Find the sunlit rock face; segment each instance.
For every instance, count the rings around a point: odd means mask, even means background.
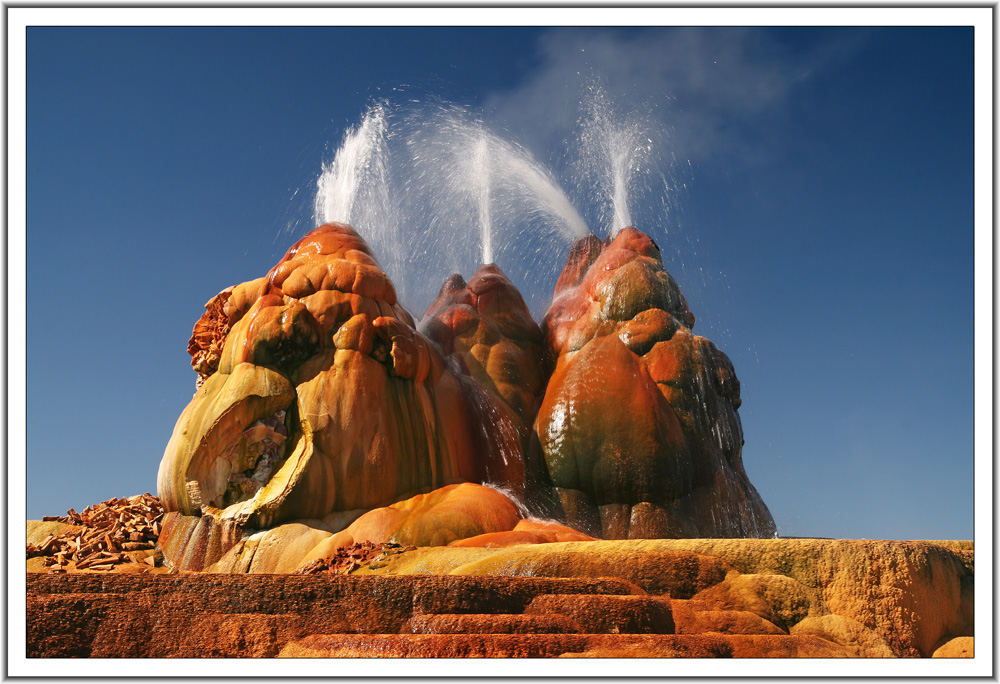
[[[191,515],[203,511],[256,528],[297,519],[322,519],[341,511],[375,508],[449,483],[486,481],[523,490],[524,468],[516,436],[481,429],[483,413],[504,408],[467,375],[451,371],[434,345],[416,331],[411,315],[397,302],[394,288],[361,238],[346,224],[322,225],[297,242],[265,277],[229,288],[211,300],[194,328],[189,350],[200,380],[197,393],[179,418],[157,474],[159,495],[166,508]]]
[[[437,297],[428,308],[418,327],[421,332],[436,343],[448,360],[470,375],[496,399],[495,408],[483,412],[482,430],[499,432],[516,437],[525,456],[527,492],[513,492],[534,512],[550,514],[552,491],[532,428],[548,377],[542,334],[518,290],[494,263],[480,267],[467,283],[459,274],[452,275],[444,283]]]
[[[634,228],[626,228],[603,244],[593,235],[576,242],[558,282],[553,301],[542,323],[547,352],[556,362],[535,422],[535,431],[568,523],[585,532],[607,538],[772,536],[776,529],[771,515],[745,473],[741,460],[742,430],[737,411],[740,404],[739,383],[728,358],[709,341],[690,332],[695,320],[671,275],[663,268],[659,249],[649,237]]]
[[[519,520],[512,530],[508,531],[491,532],[453,541],[448,545],[454,547],[474,547],[499,548],[518,545],[563,542],[588,541],[597,541],[594,537],[582,533],[573,528],[551,521],[526,518]]]
[[[315,560],[328,557],[338,548],[361,542],[382,542],[391,541],[407,546],[444,546],[456,540],[511,530],[517,525],[521,517],[515,504],[503,494],[491,488],[471,483],[464,483],[445,487],[367,512],[346,528],[320,543],[301,561],[300,568]]]

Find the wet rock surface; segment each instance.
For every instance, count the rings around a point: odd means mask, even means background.
[[[501,524],[459,523],[450,540],[432,542],[500,545],[608,538],[771,536],[775,524],[742,467],[739,383],[727,358],[708,341],[690,333],[695,318],[649,237],[629,227],[603,243],[591,236],[574,244],[541,327],[534,322],[518,290],[495,264],[483,265],[467,282],[458,274],[449,277],[417,327],[361,237],[349,225],[327,224],[304,236],[266,276],[231,287],[209,300],[188,344],[200,387],[178,421],[159,468],[158,488],[166,510],[213,521],[175,527],[167,543],[181,570],[209,568],[233,549],[233,537],[296,523],[340,535],[328,551],[359,541],[398,541],[387,527],[405,501],[457,483],[490,483],[502,487],[520,510]],[[529,514],[568,528],[527,528],[517,522]],[[356,519],[367,514],[366,531],[356,538]],[[499,510],[483,489],[482,509]]]
[[[501,484],[530,515],[555,519],[587,538],[764,537],[774,534],[774,521],[742,468],[739,382],[727,357],[706,339],[693,335],[694,316],[651,239],[630,227],[602,243],[592,235],[574,244],[541,327],[534,322],[518,290],[495,264],[483,265],[467,282],[458,274],[449,277],[417,327],[361,237],[346,224],[327,224],[304,236],[266,276],[229,288],[209,300],[188,344],[200,388],[180,418],[162,461],[157,485],[167,510],[228,520],[244,529],[259,530],[297,521],[323,521],[318,527],[335,533],[343,529],[324,521],[387,507],[442,486],[463,482]],[[506,528],[507,538],[483,540],[491,544],[559,540],[556,536]]]
[[[548,374],[545,367],[541,332],[517,289],[495,264],[483,265],[467,282],[457,273],[446,280],[436,300],[431,303],[419,325],[420,331],[440,346],[444,354],[457,357],[479,383],[504,400],[526,428],[532,425]]]
[[[524,465],[517,436],[483,430],[484,417],[508,409],[464,372],[450,371],[436,346],[416,330],[411,316],[396,300],[395,290],[362,239],[346,224],[327,224],[304,236],[265,277],[232,287],[211,300],[195,326],[189,349],[200,380],[198,391],[180,417],[162,460],[158,477],[158,493],[167,510],[195,516],[206,512],[258,530],[296,519],[320,519],[332,513],[385,506],[408,496],[457,482],[492,482],[523,491]]]
[[[546,467],[542,460],[532,428],[549,373],[545,357],[541,330],[532,317],[519,291],[495,264],[481,266],[467,283],[458,273],[448,278],[420,321],[419,330],[438,346],[447,359],[465,371],[492,396],[501,401],[477,405],[484,430],[505,435],[504,444],[518,444],[521,455],[511,459],[525,462],[524,485],[513,492],[534,514],[547,515],[553,513],[554,500]]]
[[[577,242],[558,282],[553,301],[542,323],[546,349],[555,366],[536,419],[535,429],[550,477],[558,493],[566,522],[586,533],[605,538],[766,537],[775,533],[774,520],[744,471],[741,458],[743,435],[737,411],[741,403],[739,385],[730,360],[709,341],[690,332],[695,320],[675,281],[663,267],[659,249],[647,235],[627,227],[603,243],[592,236]]]
[[[629,227],[603,242],[592,236],[575,243],[542,326],[536,325],[516,288],[494,264],[481,267],[468,281],[452,275],[417,327],[360,236],[344,224],[327,224],[306,235],[263,277],[226,289],[207,303],[188,343],[198,389],[179,419],[161,461],[158,494],[118,499],[27,525],[28,654],[35,657],[965,657],[973,655],[974,548],[971,542],[892,542],[772,538],[775,522],[742,468],[739,382],[726,354],[691,331],[695,319],[649,236]]]
[[[185,516],[173,510],[164,516],[162,528],[158,542],[158,546],[163,554],[165,565],[179,571],[200,571],[212,565],[241,540],[243,533],[242,527],[233,520],[223,520],[211,514],[199,516]]]

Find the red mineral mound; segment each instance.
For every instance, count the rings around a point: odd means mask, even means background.
[[[482,265],[467,283],[459,274],[452,275],[445,281],[435,301],[431,303],[419,325],[419,330],[438,345],[447,358],[466,371],[500,403],[479,404],[483,430],[504,436],[503,443],[518,443],[522,456],[513,460],[525,463],[527,491],[515,490],[514,494],[536,512],[547,515],[552,512],[552,489],[532,428],[548,376],[541,330],[533,319],[519,291],[495,264]]]
[[[745,474],[741,461],[742,429],[736,410],[740,406],[739,384],[729,359],[708,340],[691,334],[694,319],[676,283],[662,265],[659,249],[648,236],[629,226],[602,244],[593,235],[574,244],[542,326],[548,353],[555,363],[534,427],[568,524],[593,535],[615,538],[771,536],[775,530],[773,518]]]
[[[475,379],[505,401],[516,413],[523,423],[530,426],[533,422],[547,377],[543,362],[542,334],[517,289],[495,264],[481,266],[467,284],[459,274],[452,275],[444,284],[436,300],[429,306],[419,327],[425,335],[440,345],[444,353],[459,357]]]
[[[415,329],[412,317],[397,301],[395,290],[362,239],[349,226],[333,223],[319,227],[297,242],[265,277],[229,288],[211,300],[194,328],[189,348],[201,381],[196,394],[179,419],[160,465],[157,489],[166,509],[190,515],[206,512],[260,529],[293,519],[321,519],[333,513],[381,506],[451,483],[488,481],[523,490],[524,469],[515,435],[507,444],[503,432],[483,430],[482,414],[507,408],[467,377],[448,368],[437,348]]]

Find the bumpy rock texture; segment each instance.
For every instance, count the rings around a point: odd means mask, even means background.
[[[901,542],[731,539],[727,540],[622,540],[554,543],[504,547],[403,547],[350,564],[348,574],[313,576],[280,574],[263,567],[260,574],[131,575],[85,571],[66,574],[30,573],[28,579],[28,656],[162,657],[471,657],[971,657],[973,653],[973,575],[971,542]]]
[[[206,518],[201,523],[174,520],[164,537],[177,568],[199,570],[217,563],[243,533],[292,523],[341,536],[325,545],[330,550],[358,541],[409,543],[390,529],[403,501],[458,482],[501,485],[523,509],[500,527],[472,517],[451,525],[492,546],[553,539],[628,538],[771,536],[775,524],[742,467],[739,384],[728,359],[709,342],[690,333],[694,319],[650,238],[631,227],[602,243],[592,236],[574,244],[541,328],[533,320],[519,292],[495,264],[482,266],[468,281],[451,275],[417,327],[362,239],[347,225],[327,224],[304,236],[265,277],[226,289],[207,303],[188,343],[199,388],[178,421],[159,468],[158,491],[167,511]],[[523,513],[566,522],[570,531],[517,528]],[[484,493],[480,508],[494,515],[497,495]],[[412,515],[435,519],[421,503]]]
[[[417,328],[361,238],[348,226],[329,223],[302,238],[265,277],[226,289],[209,302],[188,344],[199,388],[177,423],[159,468],[159,501],[149,495],[105,502],[83,514],[28,523],[27,655],[118,657],[971,657],[973,644],[973,548],[971,542],[892,542],[724,538],[772,536],[775,523],[742,468],[739,384],[727,356],[690,331],[695,321],[650,238],[630,227],[603,243],[592,236],[575,244],[541,328],[535,324],[517,290],[495,265],[484,266],[468,281],[451,276]]]
[[[535,423],[535,430],[567,523],[582,531],[606,538],[768,537],[776,531],[772,516],[745,474],[741,458],[743,439],[739,416],[740,388],[730,360],[709,341],[690,332],[695,320],[674,280],[663,267],[659,250],[647,235],[627,227],[603,243],[592,236],[575,243],[556,287],[555,296],[542,324],[547,352],[555,363]]]
[[[593,538],[558,523],[522,517],[517,507],[507,496],[492,488],[471,483],[450,485],[366,512],[353,511],[339,518],[327,517],[331,524],[325,529],[320,521],[311,520],[287,523],[246,535],[232,521],[218,518],[211,514],[184,516],[173,512],[166,515],[159,543],[167,566],[180,571],[203,571],[215,573],[293,573],[326,559],[332,559],[342,551],[356,545],[376,545],[389,543],[407,546],[428,546],[501,547],[519,544],[593,540]]]
[[[265,277],[232,287],[212,299],[194,329],[189,349],[202,384],[178,421],[160,465],[157,490],[167,510],[192,515],[206,513],[257,529],[299,519],[320,520],[346,512],[373,509],[447,484],[488,481],[523,491],[524,465],[516,436],[482,429],[488,415],[506,408],[467,375],[451,371],[434,345],[416,330],[411,316],[397,303],[395,290],[361,238],[347,225],[328,223],[303,237]]]
[[[487,406],[482,412],[484,430],[507,434],[504,443],[511,443],[515,434],[526,464],[525,491],[519,490],[514,494],[535,512],[546,515],[553,512],[550,480],[536,444],[532,428],[549,373],[545,361],[542,334],[517,289],[494,263],[481,267],[467,283],[458,273],[449,277],[419,323],[419,330],[436,343],[449,360],[468,373],[494,397],[500,400],[500,405]]]

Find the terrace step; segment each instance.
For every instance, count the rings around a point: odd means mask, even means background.
[[[279,652],[278,657],[307,658],[461,658],[470,657],[501,658],[596,657],[617,658],[632,657],[655,658],[784,658],[797,657],[820,658],[845,657],[844,648],[817,636],[743,635],[710,634],[695,635],[623,634],[405,634],[353,635],[347,634],[315,635],[288,642]]]
[[[402,631],[406,633],[421,634],[549,634],[578,633],[583,631],[578,623],[563,615],[557,614],[513,614],[497,613],[495,614],[423,614],[412,617]]]
[[[552,634],[395,634],[363,635],[330,634],[312,636],[290,642],[279,652],[278,657],[359,658],[458,658],[473,657],[496,658],[600,657],[685,657],[704,658],[731,657],[732,651],[725,637],[713,635]]]
[[[670,598],[644,594],[635,585],[619,579],[446,576],[242,576],[170,575],[139,577],[124,575],[72,574],[28,577],[28,657],[41,657],[427,657],[829,657],[846,655],[845,648],[814,635],[720,633],[716,630],[750,624],[750,618],[733,610],[710,624],[698,602],[677,602],[677,630]],[[701,631],[673,635],[682,628]]]
[[[669,598],[645,595],[571,594],[546,594],[535,597],[525,609],[525,614],[561,614],[581,625],[587,634],[674,634],[675,628]]]

